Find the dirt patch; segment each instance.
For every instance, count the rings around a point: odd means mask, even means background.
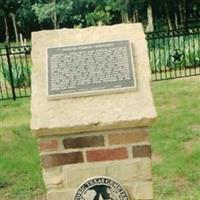
[[[11,200],[10,196],[9,198],[9,193],[7,193],[1,194],[0,192],[1,198],[1,200]],[[46,195],[43,195],[35,197],[31,200],[47,200],[46,197]]]
[[[158,106],[161,108],[159,109],[168,110],[176,110],[177,109],[177,105],[172,103],[170,104],[165,104]]]
[[[163,160],[161,156],[162,155],[160,155],[157,153],[153,153],[152,155],[152,159],[153,163],[158,164],[162,162]]]
[[[185,142],[184,146],[185,150],[189,153],[193,153],[191,152],[193,151],[195,147],[199,146],[200,142],[200,136],[199,136],[195,138],[193,138],[193,139],[186,142]]]
[[[182,189],[187,187],[188,186],[188,182],[186,178],[184,177],[179,177],[174,180],[175,187],[176,185],[177,190],[180,190],[181,192]]]
[[[180,193],[181,195],[181,192],[187,188],[188,188],[189,183],[188,182],[187,178],[185,177],[181,177],[177,176],[173,177],[156,177],[154,176],[153,178],[154,184],[158,185],[156,187],[161,189],[163,188],[163,194],[165,193],[165,189],[164,188],[173,189],[175,189],[178,194]]]
[[[32,199],[35,200],[47,200],[46,197],[45,193],[44,195],[38,196]]]
[[[194,132],[199,132],[200,134],[200,124],[196,124],[189,126],[189,130],[190,129]]]
[[[11,130],[7,130],[1,134],[0,137],[0,141],[5,143],[8,144],[12,142],[14,137],[12,131]]]
[[[0,199],[3,200],[9,200],[10,198],[9,197],[9,193],[7,189],[8,188],[1,188],[0,191]]]

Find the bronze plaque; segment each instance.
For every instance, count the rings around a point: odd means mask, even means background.
[[[121,41],[114,41],[101,43],[97,43],[81,45],[50,48],[47,49],[48,65],[48,96],[61,96],[65,95],[72,96],[100,94],[114,91],[116,92],[127,91],[127,89],[132,89],[136,87],[136,83],[134,69],[131,46],[129,40],[123,40]]]

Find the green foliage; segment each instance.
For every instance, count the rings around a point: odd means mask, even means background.
[[[187,28],[191,24],[190,26],[199,26],[199,19],[200,15],[198,11],[199,1],[195,0],[188,1],[182,0],[177,1],[171,0],[162,1],[160,0],[112,0],[64,0],[66,1],[58,0],[0,0],[0,16],[5,16],[5,14],[8,20],[9,35],[13,35],[13,31],[12,22],[10,17],[10,13],[13,13],[16,17],[18,31],[26,37],[30,37],[31,31],[43,29],[67,27],[85,27],[93,25],[106,24],[111,24],[131,22],[142,22],[146,26],[152,19],[155,30],[165,30],[169,27],[175,29],[184,27]],[[0,18],[0,39],[4,37],[5,28],[4,17]],[[148,14],[147,8],[152,7],[152,15]]]
[[[36,23],[35,17],[35,13],[34,12],[31,8],[32,8],[32,2],[29,0],[23,0],[22,5],[21,3],[20,9],[17,10],[16,15],[17,25],[19,28],[21,33],[22,31],[24,36],[25,35],[29,33],[30,35],[30,30],[32,30],[32,26]]]
[[[53,17],[53,14],[55,9],[53,3],[45,4],[44,4],[37,3],[33,5],[32,8],[34,10],[39,22],[40,23],[41,23],[47,20],[47,21],[51,21]]]
[[[48,3],[36,3],[32,6],[32,10],[34,11],[39,22],[40,23],[42,23],[49,22],[54,24],[55,23],[58,28],[62,22],[63,23],[70,14],[71,13],[72,5],[72,1],[68,1],[70,0],[63,2],[62,1],[55,4],[54,2]],[[55,18],[56,16],[56,20]]]
[[[111,19],[112,19],[109,12],[101,11],[95,11],[97,12],[88,13],[86,16],[86,24],[89,26],[93,25],[91,26],[100,25],[109,24],[111,23]]]
[[[4,11],[5,12],[7,12],[7,14],[11,12],[15,12],[18,8],[19,10],[21,3],[22,5],[22,0],[9,0],[3,1],[5,0],[0,0],[0,9]]]
[[[13,67],[15,68],[12,68],[13,83],[14,87],[19,88],[19,87],[28,86],[30,81],[30,77],[31,71],[30,66],[25,66],[27,67],[22,66],[19,64],[18,64]],[[4,67],[1,68],[0,72],[3,76],[3,78],[9,82],[10,85],[11,83],[11,79],[9,70],[8,65],[4,64]]]

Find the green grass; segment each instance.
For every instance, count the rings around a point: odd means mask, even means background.
[[[40,164],[36,138],[32,137],[30,129],[30,98],[24,99],[19,99],[15,102],[13,101],[0,101],[0,199],[3,200],[11,199],[16,200],[29,200],[41,195],[44,191],[43,181],[42,180]]]
[[[156,107],[159,115],[158,118],[151,128],[151,136],[153,152],[153,168],[155,200],[200,200],[200,107],[200,77],[187,78],[189,79],[174,80],[159,82],[154,82],[152,86]],[[30,98],[19,99],[15,102],[11,101],[0,101],[0,200],[32,200],[34,199],[41,200],[40,196],[45,193],[42,178],[36,139],[31,136],[30,125]]]
[[[155,199],[164,200],[171,200],[175,199],[180,200],[200,200],[200,123],[200,81],[199,77],[185,79],[161,82],[153,84],[153,88],[156,107],[159,115],[157,120],[151,129],[151,134],[152,146],[155,157],[153,165],[153,169],[155,192]]]

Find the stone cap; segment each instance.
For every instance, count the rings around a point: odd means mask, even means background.
[[[31,126],[33,133],[38,136],[66,134],[88,131],[113,129],[134,127],[147,126],[156,118],[156,113],[154,105],[150,86],[151,74],[148,55],[148,50],[142,25],[138,23],[139,24],[123,24],[108,26],[93,27],[81,29],[66,29],[35,32],[32,35],[32,58],[33,62],[32,75],[32,87],[31,110],[32,113]],[[133,46],[133,56],[136,74],[137,86],[136,91],[111,94],[107,94],[83,97],[65,98],[54,100],[48,100],[47,94],[46,51],[47,47],[53,47],[69,45],[76,45],[101,42],[113,41],[115,40],[129,40]]]

